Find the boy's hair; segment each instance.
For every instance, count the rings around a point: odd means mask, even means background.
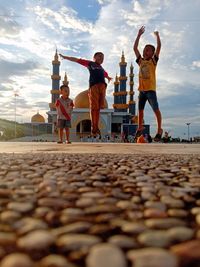
[[[101,52],[96,52],[93,57],[94,57],[100,54],[105,55]]]
[[[151,48],[154,55],[155,50],[155,47],[153,45],[149,44],[148,44],[144,47],[148,47],[147,46]]]
[[[69,86],[68,85],[64,85],[64,84],[60,86],[60,89],[62,92],[63,88],[68,88],[69,90]]]

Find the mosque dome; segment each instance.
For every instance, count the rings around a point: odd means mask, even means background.
[[[77,108],[89,108],[89,101],[88,94],[88,90],[84,90],[86,91],[83,91],[77,95],[74,101],[74,107]],[[105,98],[105,102],[104,104],[105,108],[108,108],[108,104],[106,99]]]
[[[37,114],[33,115],[31,119],[31,123],[45,123],[45,120],[43,116],[39,114],[39,111]]]

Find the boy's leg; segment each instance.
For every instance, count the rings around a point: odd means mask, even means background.
[[[66,141],[68,144],[71,143],[69,139],[70,132],[68,127],[65,128],[66,136]]]
[[[161,113],[159,109],[158,101],[157,100],[157,96],[155,91],[149,91],[148,94],[148,100],[153,110],[156,117],[157,127],[157,133],[154,139],[155,141],[159,141],[161,140],[163,131],[162,126],[162,117]]]
[[[58,132],[59,134],[59,141],[57,142],[62,143],[63,143],[63,128],[59,128]]]
[[[157,123],[157,133],[161,134],[163,132],[162,127],[162,117],[161,113],[159,109],[158,109],[154,111],[156,117]]]
[[[98,129],[99,114],[99,110],[93,109],[90,110],[91,126],[91,130],[92,134],[96,135],[95,134],[97,133]]]
[[[57,124],[58,132],[58,136],[59,138],[58,143],[63,143],[63,135],[64,123],[63,125],[64,121],[60,119],[58,119]]]
[[[91,127],[91,131],[93,135],[95,135],[97,134],[99,130],[98,128],[100,112],[100,84],[99,84],[92,86],[89,90],[88,96],[89,96],[90,109]]]
[[[142,91],[139,93],[138,102],[138,127],[137,131],[141,131],[144,130],[143,122],[144,118],[144,110],[147,99],[146,94],[147,93]]]
[[[139,110],[138,113],[138,130],[143,130],[144,127],[143,126],[144,112],[144,110]]]
[[[162,124],[162,117],[161,113],[159,109],[158,109],[154,111],[156,117],[157,125],[157,132],[154,138],[154,141],[157,142],[161,141],[163,132],[163,130],[161,126]]]

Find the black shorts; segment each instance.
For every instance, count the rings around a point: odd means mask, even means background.
[[[71,128],[71,120],[59,119],[58,118],[57,124],[57,128],[63,129],[64,128]]]
[[[147,99],[149,103],[153,110],[155,111],[159,109],[158,101],[157,100],[157,96],[155,91],[151,90],[152,91],[141,91],[139,92],[139,96],[138,109],[143,111],[145,106]]]

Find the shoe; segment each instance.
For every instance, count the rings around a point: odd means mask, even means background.
[[[143,132],[143,130],[146,128],[142,128],[144,129],[138,130],[136,131],[134,139],[134,142],[137,142],[137,138],[141,136]]]
[[[161,128],[161,132],[156,134],[155,138],[154,136],[154,141],[156,142],[160,142],[162,138],[163,131]]]
[[[59,144],[63,144],[63,142],[61,141],[56,142]]]
[[[99,129],[99,127],[96,132],[97,135],[101,135],[101,133]]]
[[[66,141],[66,144],[71,144],[71,142],[70,141]]]

